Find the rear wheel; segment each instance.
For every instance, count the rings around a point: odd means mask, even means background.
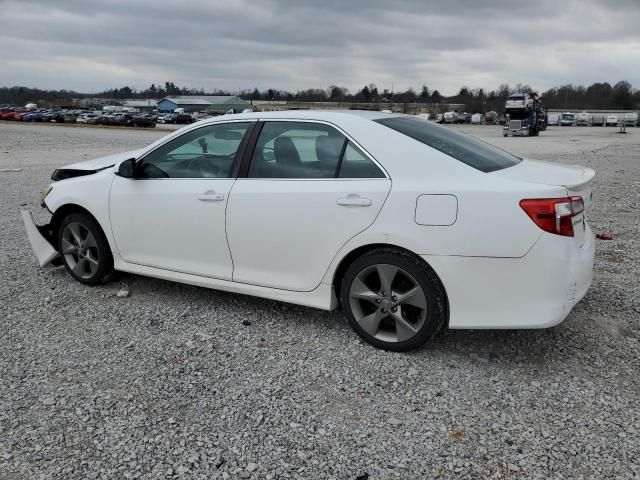
[[[101,283],[113,268],[113,258],[107,241],[102,230],[95,220],[88,214],[79,212],[67,215],[61,222],[58,231],[58,249],[62,256],[66,271],[76,280],[87,285],[95,285]]]
[[[424,344],[438,332],[446,322],[447,312],[446,294],[440,281],[431,268],[419,258],[402,250],[391,248],[380,248],[364,254],[350,265],[342,279],[340,293],[343,309],[353,329],[366,341],[376,347],[393,351],[406,351],[414,349]]]

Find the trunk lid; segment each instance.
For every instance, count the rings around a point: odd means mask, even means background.
[[[568,165],[529,159],[524,159],[518,165],[504,169],[489,174],[516,180],[546,185],[563,186],[566,190],[568,196],[581,196],[584,203],[584,212],[573,218],[574,237],[578,245],[582,247],[586,240],[587,229],[585,217],[590,208],[592,199],[592,193],[591,184],[596,172],[592,168],[576,165]]]

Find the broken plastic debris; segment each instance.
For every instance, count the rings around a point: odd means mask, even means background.
[[[607,232],[601,232],[603,233],[598,233],[596,234],[596,238],[602,240],[612,240],[613,238],[611,234]]]

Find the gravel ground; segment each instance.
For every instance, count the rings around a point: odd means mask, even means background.
[[[75,282],[59,268],[38,269],[20,221],[19,208],[26,205],[45,221],[37,196],[55,166],[147,144],[167,132],[73,128],[61,126],[0,124],[0,168],[22,168],[20,172],[0,172],[0,319],[0,479],[242,478],[363,479],[427,478],[562,479],[640,478],[640,382],[638,377],[640,325],[639,235],[640,215],[640,130],[632,129],[625,137],[605,128],[554,128],[535,138],[502,138],[498,127],[459,127],[512,152],[567,163],[581,163],[595,168],[594,203],[589,219],[594,231],[610,231],[615,239],[598,243],[593,287],[564,323],[554,329],[531,331],[447,331],[422,350],[405,355],[383,352],[362,344],[339,314],[123,274],[107,285],[90,288]]]

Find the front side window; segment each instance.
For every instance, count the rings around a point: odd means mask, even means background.
[[[155,150],[142,159],[142,163],[136,173],[136,178],[230,178],[232,173],[232,166],[238,154],[240,145],[250,125],[248,122],[211,125],[187,132]]]
[[[443,153],[463,163],[486,173],[499,170],[513,166],[519,163],[521,159],[482,141],[455,131],[449,128],[437,125],[414,118],[403,116],[375,120],[376,122],[405,135]]]

